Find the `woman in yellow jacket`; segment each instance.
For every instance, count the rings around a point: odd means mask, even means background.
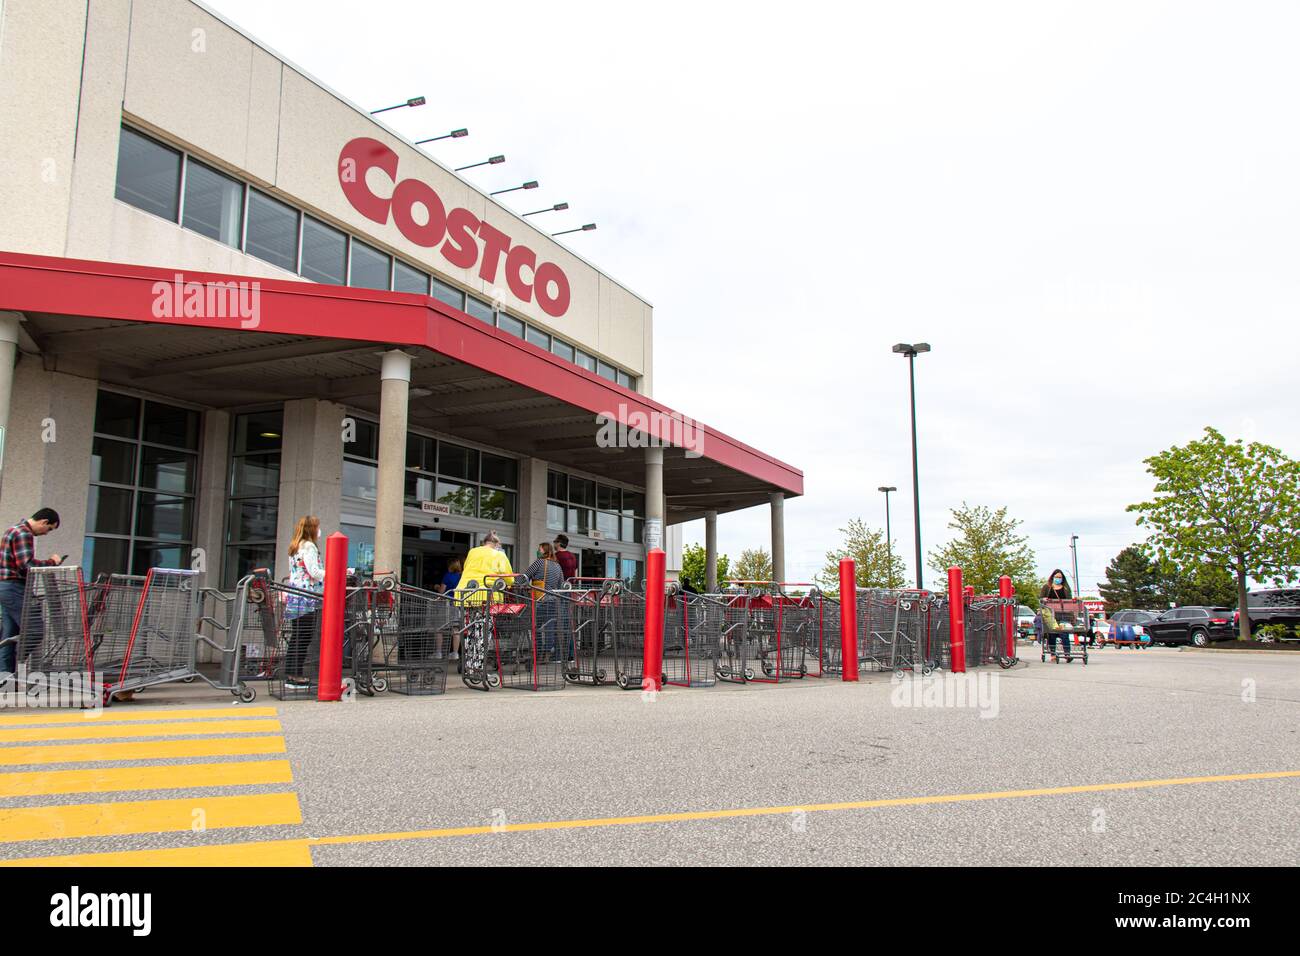
[[[511,576],[513,572],[510,562],[503,550],[499,537],[495,531],[489,531],[480,546],[470,550],[464,561],[460,582],[459,591],[466,604],[480,604],[485,600],[483,589],[492,590],[499,578]],[[477,582],[477,589],[468,590],[471,581]],[[492,600],[497,601],[501,600],[500,595],[495,595]]]

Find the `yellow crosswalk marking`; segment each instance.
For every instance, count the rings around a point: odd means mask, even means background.
[[[297,796],[293,792],[223,797],[207,797],[0,809],[0,843],[101,836],[188,831],[200,825],[206,830],[240,827],[301,824],[302,818]]]
[[[232,733],[256,733],[279,732],[282,728],[279,720],[269,719],[215,720],[164,723],[110,724],[88,721],[79,726],[34,727],[0,730],[0,743],[110,738],[121,737],[213,735]]]
[[[14,797],[61,794],[164,790],[245,785],[284,784],[293,782],[288,760],[267,760],[193,764],[152,765],[87,769],[0,773],[0,797]]]
[[[0,766],[37,765],[99,761],[139,760],[193,757],[281,754],[286,753],[284,737],[251,737],[183,740],[161,740],[145,742],[119,742],[0,747]]]
[[[114,852],[31,858],[0,861],[0,867],[184,867],[188,866],[211,867],[312,867],[312,857],[306,840],[286,840],[198,847]]]
[[[203,718],[231,718],[276,717],[276,707],[250,707],[243,705],[228,705],[220,708],[172,709],[154,708],[135,710],[118,706],[105,709],[77,711],[58,711],[52,710],[0,716],[0,727],[74,723],[114,723],[139,720],[173,720]]]

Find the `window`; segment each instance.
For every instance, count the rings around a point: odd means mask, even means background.
[[[503,331],[511,335],[519,338],[523,338],[525,334],[525,327],[524,323],[504,313],[498,313],[498,327]]]
[[[515,460],[494,455],[485,452],[481,456],[481,480],[483,484],[512,489],[517,488],[517,476],[518,466]]]
[[[274,265],[296,272],[298,267],[298,247],[299,213],[290,206],[254,189],[250,191],[248,207],[248,219],[245,251]]]
[[[165,146],[125,126],[120,131],[115,193],[116,198],[145,211],[175,222],[178,217],[182,156],[180,152]]]
[[[406,468],[432,473],[436,472],[436,441],[432,438],[414,434],[407,434]]]
[[[353,418],[354,428],[350,441],[345,442],[341,492],[343,496],[373,501],[377,498],[378,425],[370,421]]]
[[[282,409],[237,414],[232,423],[232,447],[226,527],[226,547],[222,587],[232,589],[241,578],[256,568],[274,568],[278,509],[283,420]]]
[[[243,184],[236,180],[190,158],[186,167],[182,226],[238,249],[242,240],[241,232],[243,209]]]
[[[511,492],[483,487],[480,491],[480,518],[508,523],[514,523],[517,519],[517,512],[516,495]]]
[[[396,260],[394,264],[393,291],[406,292],[427,295],[429,291],[430,277],[425,273],[411,266],[400,260]]]
[[[457,478],[478,481],[478,451],[446,442],[439,442],[439,459],[438,474],[447,477]]]
[[[375,527],[348,524],[340,524],[340,531],[348,537],[348,566],[359,571],[373,572]]]
[[[436,495],[434,499],[438,502],[449,506],[452,514],[472,517],[476,516],[478,486],[450,482],[438,480],[436,484]]]
[[[489,324],[493,324],[495,314],[493,308],[490,304],[471,296],[465,296],[465,311],[471,316]]]
[[[626,388],[631,389],[634,387],[632,377],[622,370],[617,370],[617,383]]]
[[[376,249],[355,239],[352,240],[349,286],[385,290],[390,289],[390,279],[391,261],[390,257]]]
[[[347,254],[347,237],[344,233],[310,217],[305,217],[303,223],[301,276],[325,284],[344,285],[346,280]]]
[[[645,497],[643,493],[626,490],[548,469],[547,482],[547,526],[549,530],[587,535],[592,529],[609,541],[641,544],[643,540]]]
[[[551,342],[550,335],[529,325],[526,332],[526,340],[531,343],[546,351],[550,351]]]
[[[602,361],[597,361],[597,374],[611,381],[616,381],[616,369],[612,366]]]
[[[590,355],[580,350],[576,350],[575,362],[580,367],[592,372],[596,372],[596,360]]]
[[[92,576],[102,573],[144,574],[152,567],[189,568],[193,538],[194,498],[198,456],[199,412],[102,390],[97,398],[90,467],[84,562]]]
[[[465,307],[465,295],[458,289],[436,278],[431,278],[430,296],[463,311]]]
[[[575,352],[574,347],[555,338],[552,343],[552,353],[568,362],[573,363],[575,359]]]
[[[548,470],[548,497],[563,501],[568,499],[568,475],[564,473],[552,470]]]

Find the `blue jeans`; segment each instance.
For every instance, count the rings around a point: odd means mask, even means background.
[[[0,581],[0,641],[16,637],[19,633],[26,586],[16,581]],[[16,652],[16,643],[0,646],[0,673],[11,673],[15,670]]]

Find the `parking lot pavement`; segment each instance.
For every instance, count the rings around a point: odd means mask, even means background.
[[[1300,854],[1300,662],[1285,654],[1214,654],[1158,649],[1137,652],[1106,649],[1084,665],[1029,662],[1011,671],[978,672],[969,701],[942,700],[943,684],[892,684],[888,675],[871,675],[856,685],[810,679],[792,684],[668,691],[652,699],[610,688],[572,688],[548,694],[470,691],[458,686],[436,698],[381,697],[337,704],[275,703],[293,781],[269,791],[295,795],[303,823],[275,821],[200,833],[109,835],[0,844],[2,856],[28,857],[261,842],[318,865],[587,863],[960,864],[970,863],[1295,865]],[[194,804],[227,790],[194,790]],[[268,793],[266,786],[246,786],[236,792]]]

